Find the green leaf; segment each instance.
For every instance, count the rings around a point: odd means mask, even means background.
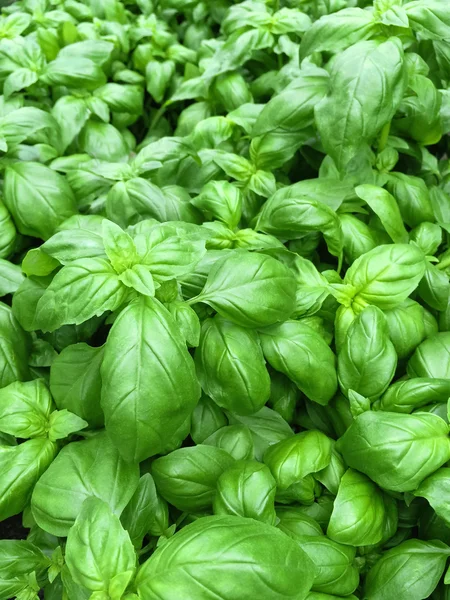
[[[43,380],[36,380],[28,382],[14,382],[0,390],[0,430],[20,438],[29,439],[27,438],[45,437],[52,407],[52,399],[50,393]]]
[[[401,304],[414,290],[423,276],[426,266],[424,254],[417,248],[411,245],[401,244],[379,246],[359,257],[347,271],[344,282],[354,287],[353,305],[362,308],[368,304],[373,304],[382,309],[391,309]]]
[[[246,415],[255,413],[262,408],[269,398],[270,390],[270,380],[256,332],[237,325],[217,316],[213,319],[206,320],[203,325],[199,346],[195,354],[195,360],[197,375],[202,388],[219,406],[236,414]]]
[[[370,400],[366,397],[351,389],[348,389],[348,396],[350,407],[351,412],[353,417],[356,417],[370,409]]]
[[[291,536],[296,540],[315,565],[317,570],[317,574],[313,584],[314,589],[323,594],[338,594],[348,596],[354,592],[358,586],[359,576],[359,572],[354,564],[355,554],[355,549],[349,546],[345,546],[334,541],[325,536],[317,536],[311,537],[299,536],[298,538]]]
[[[20,285],[23,281],[24,277],[22,273],[22,269],[18,266],[6,260],[0,259],[0,296],[4,296],[8,294],[16,292]]]
[[[139,484],[133,496],[121,515],[121,520],[122,524],[129,534],[132,542],[136,549],[141,549],[143,539],[147,533],[157,536],[162,535],[169,525],[168,507],[166,502],[158,493],[156,489],[155,483],[150,473],[145,473],[140,479]]]
[[[102,236],[106,254],[116,272],[120,274],[134,265],[137,261],[137,253],[136,248],[131,236],[114,223],[105,219],[102,224]]]
[[[367,184],[358,186],[355,191],[359,198],[365,201],[379,218],[394,243],[408,243],[409,237],[407,232],[404,226],[399,208],[394,197],[385,190],[376,186]]]
[[[110,109],[118,113],[127,113],[140,115],[142,113],[143,105],[143,91],[141,87],[136,85],[131,85],[112,83],[108,83],[104,86],[94,91],[95,96],[106,102]]]
[[[175,63],[171,60],[160,62],[154,60],[148,62],[145,70],[146,80],[146,89],[156,102],[161,103],[163,99],[172,78],[175,72]]]
[[[371,11],[350,7],[352,8],[346,8],[335,13],[323,16],[319,19],[308,29],[303,37],[300,47],[301,58],[303,58],[315,52],[327,51],[335,53],[350,47],[363,40],[369,39],[377,34],[378,30],[378,26]]]
[[[44,81],[51,85],[62,85],[71,88],[80,89],[93,90],[105,84],[106,80],[105,74],[99,66],[91,59],[80,56],[61,56],[61,53],[55,60],[49,63],[45,70],[43,77]]]
[[[246,327],[263,327],[285,319],[292,313],[294,308],[295,282],[293,274],[283,265],[271,257],[240,251],[221,260],[213,266],[208,276],[205,286],[200,295],[192,300],[208,303],[222,316],[239,325]]]
[[[99,591],[108,592],[111,582],[119,575],[131,570],[130,580],[135,568],[136,558],[133,546],[128,534],[123,528],[118,517],[113,513],[107,503],[94,497],[85,500],[75,522],[68,535],[66,548],[65,559],[74,582],[94,592]]]
[[[66,324],[80,324],[94,316],[100,316],[107,310],[115,310],[124,302],[127,293],[126,288],[120,281],[114,269],[106,260],[98,258],[90,258],[77,260],[62,268],[56,275],[38,302],[36,310],[35,323],[36,327],[45,331],[52,331]]]
[[[418,295],[432,308],[439,311],[445,310],[448,304],[450,293],[450,284],[448,275],[444,272],[440,270],[434,265],[427,263],[424,276],[420,282],[418,288]]]
[[[49,136],[53,143],[57,143],[57,136],[61,134],[54,118],[49,113],[34,107],[23,107],[12,111],[2,117],[0,121],[0,131],[8,145],[12,147],[33,136],[37,131],[48,130]],[[52,130],[55,136],[49,135]]]
[[[52,109],[52,114],[60,127],[61,135],[61,142],[63,149],[67,148],[73,141],[80,132],[89,117],[89,110],[84,98],[80,98],[73,96],[64,96],[55,103]]]
[[[437,40],[447,39],[450,34],[450,18],[443,2],[436,0],[426,0],[423,2],[417,0],[412,2],[407,3],[404,8],[408,18],[411,28],[419,32],[424,39]]]
[[[43,437],[29,440],[16,446],[0,446],[0,493],[0,518],[4,520],[23,511],[30,500],[31,494],[37,482],[52,462],[57,454],[57,445]]]
[[[352,390],[367,397],[372,401],[381,396],[388,386],[394,376],[397,364],[397,356],[393,345],[389,338],[387,323],[381,310],[374,306],[368,306],[358,315],[348,329],[345,342],[338,355],[338,376],[341,389],[346,396]]]
[[[77,226],[73,222],[73,227],[69,226],[71,217],[58,228],[61,230],[56,233],[39,248],[44,253],[54,258],[60,263],[64,265],[68,264],[78,259],[87,258],[106,258],[103,240],[101,232],[95,229],[96,223],[92,228],[88,223],[82,222]],[[84,219],[87,217],[73,217]],[[101,218],[100,227],[103,220]]]
[[[205,439],[202,443],[218,447],[226,451],[236,460],[246,460],[254,458],[254,445],[252,433],[248,427],[244,425],[237,424],[222,427]]]
[[[9,75],[6,79],[4,83],[4,94],[6,98],[10,96],[14,93],[28,87],[33,84],[38,80],[38,74],[35,72],[27,68],[20,68],[15,71]]]
[[[107,503],[114,514],[120,515],[134,493],[139,481],[139,469],[137,464],[128,463],[123,460],[105,432],[101,432],[84,441],[71,443],[64,447],[34,488],[31,501],[32,513],[38,525],[47,532],[60,537],[66,537],[81,511],[84,501],[93,495]],[[29,440],[28,444],[42,440]],[[57,488],[57,495],[51,492]],[[53,447],[53,443],[46,441]]]
[[[83,343],[79,343],[68,346],[56,357],[51,366],[50,373],[50,389],[56,405],[59,410],[67,409],[82,419],[87,420],[92,427],[100,427],[103,423],[104,419],[100,404],[101,386],[100,369],[103,359],[104,347],[95,348]]]
[[[375,544],[381,541],[384,531],[384,522],[386,518],[384,501],[382,491],[366,476],[349,468],[342,478],[334,504],[330,522],[327,529],[327,535],[335,541],[353,546],[363,546]]]
[[[49,560],[40,549],[30,542],[25,540],[13,540],[5,539],[0,541],[0,595],[5,598],[15,597],[28,583],[28,577],[30,573],[35,572],[41,577],[44,573],[45,569],[49,566]]]
[[[251,163],[243,157],[232,153],[216,150],[213,155],[214,162],[230,177],[239,181],[246,181],[251,177],[254,172],[254,169]]]
[[[70,59],[74,57],[88,59],[100,66],[107,62],[114,49],[114,45],[111,41],[107,41],[100,39],[86,39],[86,40],[68,44],[61,49],[57,57],[61,58]],[[84,18],[80,18],[80,20],[84,20]]]
[[[382,410],[389,412],[395,412],[410,413],[414,410],[430,403],[444,403],[450,395],[450,381],[445,379],[421,377],[414,377],[414,378],[396,382],[389,387],[382,397],[380,406]]]
[[[316,124],[325,148],[340,170],[345,169],[349,162],[371,142],[384,125],[392,119],[402,99],[406,86],[403,53],[401,45],[396,37],[384,42],[360,42],[341,53],[334,62],[331,70],[330,93],[316,107]]]
[[[200,335],[201,327],[199,319],[195,311],[184,302],[171,302],[165,306],[169,311],[177,324],[186,341],[187,345],[191,347],[198,347],[200,340]]]
[[[299,197],[281,197],[275,193],[262,207],[257,218],[255,229],[283,238],[292,239],[301,239],[305,233],[317,231],[322,232],[326,241],[330,253],[337,257],[341,255],[343,246],[342,235],[339,219],[335,211],[321,201]]]
[[[310,431],[295,435],[270,446],[264,454],[264,462],[269,468],[277,483],[278,490],[282,491],[286,490],[292,485],[299,482],[308,475],[324,469],[331,461],[331,440],[320,431]]]
[[[450,373],[450,357],[449,353],[450,337],[450,332],[442,332],[431,336],[423,341],[417,348],[413,355],[408,362],[407,370],[409,377],[419,377],[448,378]]]
[[[135,290],[140,294],[151,297],[155,295],[155,285],[153,277],[148,267],[138,264],[123,271],[119,276],[119,280],[126,286]]]
[[[233,516],[213,516],[200,519],[184,528],[156,551],[139,569],[136,580],[136,588],[140,596],[160,595],[161,600],[168,600],[171,594],[188,594],[194,598],[210,587],[225,600],[232,600],[234,593],[230,588],[230,581],[234,577],[236,563],[241,565],[240,578],[242,587],[239,593],[242,600],[249,600],[255,596],[266,597],[269,593],[274,599],[289,596],[304,598],[311,586],[315,569],[299,545],[271,526],[251,519]],[[218,557],[209,569],[202,568],[193,578],[191,571],[192,556],[196,556],[196,564],[210,564],[211,555]],[[259,544],[248,543],[256,538]],[[167,588],[168,577],[171,584]]]
[[[380,600],[384,597],[393,595],[400,600],[408,600],[412,598],[427,597],[435,588],[444,571],[448,555],[448,546],[440,541],[427,541],[412,539],[403,542],[396,547],[388,550],[372,568],[367,575],[366,586],[366,593],[374,600]],[[421,571],[422,575],[419,579],[414,574]]]
[[[367,411],[357,417],[337,443],[337,448],[349,466],[367,475],[381,487],[387,490],[405,492],[415,490],[424,479],[450,459],[450,444],[447,425],[439,416],[423,413],[412,415],[395,413]],[[408,455],[408,460],[403,459]]]
[[[290,378],[309,399],[325,406],[335,394],[337,386],[336,359],[334,354],[319,333],[301,321],[288,321],[261,331],[260,336],[263,352],[270,365]]]
[[[430,199],[430,193],[425,183],[422,179],[406,174],[394,172],[389,175],[387,186],[390,191],[396,199],[403,219],[407,225],[414,228],[424,221],[428,221],[432,222],[435,220]]]
[[[135,301],[124,310],[115,321],[107,340],[102,368],[102,408],[105,415],[106,428],[121,454],[129,460],[142,460],[161,452],[167,442],[190,415],[201,393],[195,375],[193,362],[186,348],[185,341],[170,314],[158,301],[146,296]],[[145,360],[145,370],[140,367]]]
[[[94,121],[87,121],[80,133],[78,139],[78,143],[81,151],[87,153],[93,158],[107,161],[110,160],[114,162],[124,161],[129,153],[129,148],[121,132],[111,124]]]
[[[270,446],[293,435],[293,431],[287,422],[276,412],[266,406],[253,415],[248,416],[244,416],[229,414],[230,425],[237,424],[243,425],[250,429],[253,439],[256,459],[261,461],[265,451]]]
[[[30,249],[24,257],[20,270],[28,276],[33,276],[44,277],[51,274],[60,265],[59,261],[53,258],[44,251],[43,252],[42,247]],[[21,284],[23,281],[23,275],[22,278]]]
[[[238,225],[241,218],[242,210],[242,196],[240,190],[233,185],[225,181],[211,181],[203,187],[201,194],[192,199],[192,204],[206,214],[206,216],[210,215],[215,219],[222,221],[231,229],[235,229]]]
[[[76,213],[75,199],[72,191],[65,179],[46,166],[32,162],[17,162],[7,167],[5,172],[4,191],[4,200],[7,207],[13,216],[20,233],[44,239],[48,239],[54,233],[56,228],[66,219]]]
[[[181,231],[163,225],[159,227],[153,227],[149,233],[136,236],[135,241],[140,264],[144,265],[150,270],[156,281],[160,282],[183,276],[194,270],[197,264],[206,252],[204,240],[184,238]]]
[[[81,430],[88,426],[88,423],[73,413],[72,413],[65,409],[61,410],[55,411],[50,415],[48,426],[48,436],[50,440],[54,441],[65,438],[72,434]]]
[[[16,381],[27,381],[30,377],[28,366],[28,359],[31,349],[31,341],[29,336],[22,328],[10,307],[0,302],[0,389]]]
[[[217,480],[224,471],[234,463],[234,459],[225,451],[217,447],[198,444],[194,447],[179,448],[167,455],[156,459],[152,464],[151,470],[158,492],[172,505],[182,511],[197,512],[211,508],[216,489]]]
[[[267,466],[255,461],[238,461],[222,473],[217,482],[217,492],[214,498],[213,509],[215,515],[231,515],[251,518],[272,525],[276,523],[275,503],[276,483]]]

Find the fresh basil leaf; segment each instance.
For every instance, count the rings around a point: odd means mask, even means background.
[[[31,502],[33,516],[40,527],[53,535],[66,537],[82,509],[83,502],[93,495],[107,503],[114,514],[120,515],[132,496],[139,482],[139,470],[137,464],[124,462],[105,432],[101,432],[85,441],[71,443],[64,448],[35,486]],[[59,490],[57,494],[51,492],[55,489]],[[26,444],[42,440],[32,440]]]
[[[136,585],[139,595],[159,594],[161,600],[167,600],[172,593],[188,593],[194,596],[211,587],[226,600],[231,600],[235,594],[229,587],[229,577],[234,577],[235,562],[243,566],[240,576],[242,587],[240,593],[242,600],[248,600],[256,594],[263,597],[269,593],[276,600],[295,594],[300,598],[305,597],[314,577],[314,568],[309,559],[298,545],[286,536],[269,525],[242,517],[226,516],[214,516],[201,519],[188,526],[174,536],[140,567],[136,580]],[[197,564],[209,563],[212,553],[218,557],[212,569],[191,572],[190,564],[193,554],[197,557]],[[249,548],[248,540],[257,536],[258,544],[252,544]]]
[[[359,42],[338,55],[333,64],[330,77],[330,93],[316,107],[315,111],[317,127],[321,136],[323,145],[329,154],[335,161],[339,169],[344,169],[353,158],[379,133],[383,126],[391,120],[402,99],[406,84],[403,51],[398,39],[392,38],[384,42]],[[366,118],[361,117],[363,112],[370,116]]]
[[[113,268],[106,260],[98,258],[78,259],[64,267],[56,275],[38,302],[36,308],[35,325],[44,331],[52,331],[66,324],[80,324],[94,316],[99,316],[108,310],[114,310],[120,306],[127,296],[126,287],[122,284]]]
[[[19,231],[23,234],[44,239],[48,239],[54,233],[56,228],[66,219],[76,213],[75,199],[72,190],[64,178],[44,165],[32,162],[17,162],[7,167],[5,174],[4,191],[4,200],[7,207],[13,216]]]
[[[143,297],[130,304],[116,319],[106,342],[105,353],[101,369],[102,377],[102,408],[105,415],[106,428],[121,454],[128,460],[142,460],[161,452],[170,438],[191,414],[200,396],[199,386],[195,377],[193,362],[186,348],[185,341],[170,314],[158,301],[148,297]],[[146,370],[139,368],[143,359],[146,364]]]

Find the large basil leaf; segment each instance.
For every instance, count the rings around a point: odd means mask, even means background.
[[[361,312],[348,329],[345,342],[338,355],[338,375],[341,388],[344,394],[348,395],[350,389],[373,400],[379,397],[385,390],[394,376],[397,364],[397,355],[388,334],[387,322],[381,310],[374,306],[368,306]]]
[[[331,69],[330,94],[316,106],[316,123],[324,146],[328,153],[335,161],[339,169],[344,169],[353,158],[370,142],[386,123],[392,119],[402,99],[406,84],[403,51],[400,41],[394,37],[385,42],[371,41],[363,41],[355,44],[337,56]]]
[[[136,463],[127,463],[122,459],[105,432],[101,432],[87,440],[71,443],[63,449],[47,471],[40,479],[34,490],[31,502],[33,516],[40,527],[51,534],[62,537],[66,536],[81,511],[84,500],[91,496],[104,500],[115,514],[120,515],[132,496],[139,482],[139,469]]]
[[[23,234],[45,239],[49,238],[63,221],[76,213],[75,199],[72,191],[65,179],[53,170],[41,164],[32,162],[18,162],[7,167],[5,174],[4,189],[4,200],[7,207],[13,216],[19,231]]]
[[[392,412],[411,413],[416,409],[431,403],[443,403],[447,401],[450,396],[450,379],[446,378],[414,377],[413,378],[396,382],[388,388],[381,398],[380,406],[382,410]]]
[[[182,511],[197,512],[210,508],[215,494],[217,481],[220,476],[235,460],[225,451],[217,447],[200,444],[194,447],[180,448],[163,457],[156,459],[152,464],[151,471],[158,491],[162,497]]]
[[[104,419],[100,404],[101,386],[100,369],[104,354],[104,347],[95,348],[83,343],[67,346],[56,358],[51,365],[50,374],[50,389],[58,409],[67,409],[89,422],[93,426],[102,426]]]
[[[444,571],[449,554],[449,549],[447,545],[439,541],[427,541],[412,539],[403,542],[385,553],[369,572],[366,581],[366,595],[372,600],[383,600],[390,597],[400,600],[417,600],[428,597],[435,588]],[[417,577],[417,573],[421,573],[421,577]]]
[[[201,519],[186,527],[172,538],[141,566],[136,577],[136,587],[139,595],[149,599],[168,600],[175,595],[189,594],[192,598],[201,597],[206,589],[224,600],[234,600],[237,592],[241,600],[252,600],[256,597],[270,597],[274,600],[284,600],[288,597],[298,600],[304,600],[310,590],[314,574],[314,566],[299,546],[283,533],[266,524],[250,519],[228,516],[214,516]]]
[[[232,515],[250,518],[273,525],[276,523],[275,503],[276,483],[269,470],[266,466],[256,461],[238,461],[222,473],[217,482],[217,489],[213,504],[214,515]]]
[[[36,483],[55,457],[57,452],[57,445],[46,438],[40,437],[15,446],[0,446],[0,492],[0,519],[3,520],[22,511],[30,500],[31,494]]]
[[[285,194],[274,194],[263,206],[257,218],[256,229],[282,238],[293,239],[302,238],[305,233],[316,231],[322,232],[327,243],[330,253],[336,256],[340,256],[343,246],[342,233],[338,217],[334,210],[319,200],[299,197],[289,197]]]
[[[413,415],[387,412],[373,412],[369,411],[362,414],[356,418],[346,432],[337,442],[337,448],[349,466],[367,475],[382,488],[393,491],[412,491],[429,475],[450,459],[450,442],[447,424],[439,417],[427,413]]]
[[[213,319],[205,321],[202,330],[199,346],[195,354],[195,360],[198,378],[203,389],[219,406],[234,413],[243,415],[255,413],[264,406],[270,396],[270,377],[265,367],[265,363],[256,332],[236,325],[218,316]]]
[[[210,305],[222,316],[239,325],[256,328],[266,326],[288,318],[294,309],[296,285],[294,275],[280,262],[268,256],[241,251],[229,255],[214,265],[209,273],[205,286],[200,295],[191,301],[204,302]]]
[[[319,333],[301,321],[290,321],[262,330],[260,335],[263,352],[270,365],[290,378],[309,399],[325,406],[335,394],[337,386],[337,380],[334,354]]]
[[[354,288],[353,304],[362,308],[368,304],[373,304],[382,309],[391,309],[401,304],[417,286],[425,271],[426,266],[424,254],[416,247],[404,244],[381,245],[363,255],[355,261],[347,271],[344,282]]]
[[[40,299],[37,304],[34,326],[45,331],[52,331],[66,324],[80,324],[94,316],[100,316],[107,310],[113,311],[120,306],[126,298],[128,292],[124,284],[120,281],[116,272],[107,260],[99,258],[88,258],[77,260],[63,267],[56,275]]]
[[[353,546],[364,546],[378,543],[382,540],[384,532],[384,522],[386,518],[385,506],[382,492],[369,478],[355,470],[348,469],[342,478],[334,504],[333,510],[327,530],[327,535],[335,541]]]
[[[450,378],[450,332],[442,332],[430,337],[420,344],[409,361],[407,369],[410,377]]]
[[[90,497],[84,501],[81,510],[69,532],[65,552],[65,560],[74,582],[94,592],[107,592],[113,579],[117,576],[123,575],[130,580],[134,572],[136,560],[135,552],[128,533],[123,528],[118,517],[112,511],[107,503],[95,497]]]
[[[319,431],[314,430],[300,433],[272,445],[267,449],[264,455],[264,462],[269,468],[277,483],[277,488],[281,491],[287,490],[293,484],[297,483],[311,473],[320,471],[329,465],[331,458],[332,442],[326,435]]]
[[[169,440],[191,414],[200,396],[200,387],[197,381],[193,361],[186,348],[185,341],[171,315],[158,301],[148,297],[141,297],[122,311],[111,329],[105,348],[105,354],[101,370],[102,378],[102,408],[105,415],[106,428],[118,450],[128,460],[142,460],[161,452]]]
[[[332,14],[326,14],[316,21],[307,31],[302,40],[300,47],[301,56],[305,57],[315,52],[326,51],[335,53],[346,48],[371,37],[377,32],[378,25],[375,20],[372,12],[353,7],[344,9]]]

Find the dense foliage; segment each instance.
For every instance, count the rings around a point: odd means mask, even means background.
[[[450,124],[450,12],[448,0],[246,0],[238,4],[228,0],[20,0],[4,9],[0,22],[0,144],[1,156],[0,252],[0,521],[21,515],[27,540],[0,540],[0,599],[92,600],[356,600],[450,599],[450,445],[447,404],[450,393],[450,164],[447,158]]]

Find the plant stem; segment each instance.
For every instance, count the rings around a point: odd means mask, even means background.
[[[384,150],[387,144],[388,139],[390,131],[391,123],[392,122],[388,122],[382,128],[378,142],[378,152],[380,152]]]

